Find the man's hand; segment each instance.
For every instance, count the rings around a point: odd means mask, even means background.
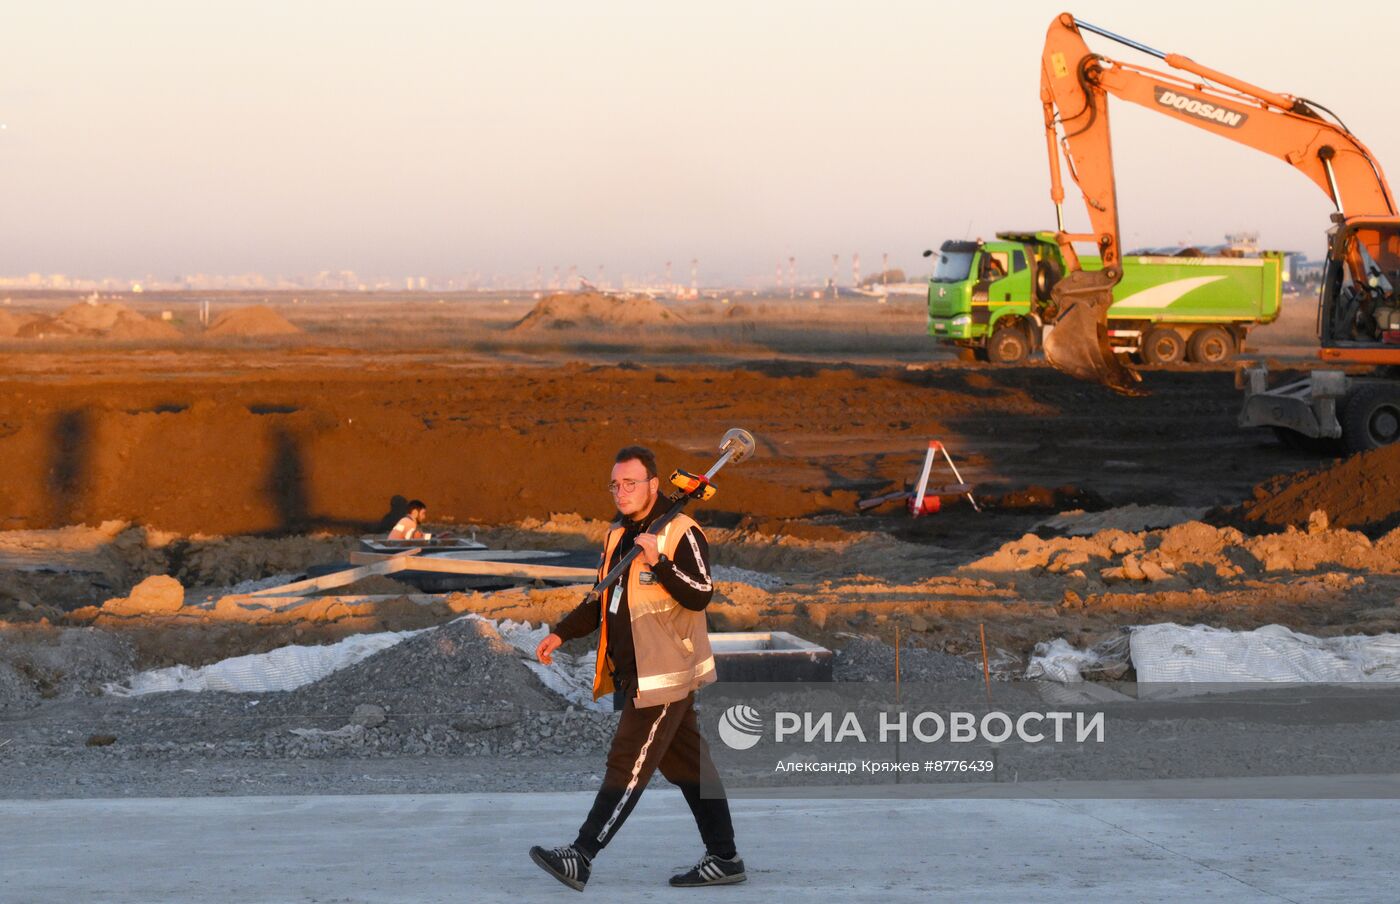
[[[563,641],[557,634],[550,633],[538,645],[536,651],[536,656],[538,661],[546,665],[551,665],[553,653],[562,645]]]
[[[648,566],[655,566],[659,560],[658,539],[656,535],[648,533],[638,534],[634,544],[641,549],[643,558]]]

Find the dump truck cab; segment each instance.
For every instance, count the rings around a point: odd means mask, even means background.
[[[932,336],[966,349],[979,359],[1010,363],[1025,360],[1040,344],[1040,320],[1032,310],[1037,266],[1049,252],[1058,256],[1057,249],[1036,240],[1036,234],[998,233],[996,241],[949,240],[941,244],[929,284],[928,307],[928,332]]]

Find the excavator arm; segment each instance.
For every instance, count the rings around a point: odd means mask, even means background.
[[[1051,195],[1057,213],[1057,240],[1066,264],[1066,276],[1053,288],[1048,316],[1054,323],[1044,343],[1047,357],[1055,366],[1076,376],[1099,380],[1117,391],[1136,395],[1137,374],[1124,366],[1112,351],[1107,336],[1107,311],[1113,302],[1112,289],[1122,279],[1122,253],[1107,101],[1109,95],[1144,106],[1179,121],[1270,154],[1299,170],[1327,194],[1344,220],[1396,217],[1395,202],[1375,157],[1339,122],[1323,118],[1320,105],[1290,95],[1274,93],[1199,64],[1181,55],[1158,51],[1082,22],[1065,12],[1050,24],[1042,56],[1040,89],[1051,178]],[[1096,33],[1158,58],[1192,79],[1123,63],[1090,52],[1081,31]],[[1071,176],[1081,191],[1093,232],[1084,235],[1064,232],[1061,148]],[[1085,272],[1072,245],[1089,241],[1097,246],[1103,269]],[[1351,248],[1346,261],[1358,282],[1366,279],[1360,250]],[[1378,260],[1379,247],[1368,250]]]

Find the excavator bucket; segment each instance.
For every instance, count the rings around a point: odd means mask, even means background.
[[[1058,369],[1078,378],[1096,381],[1123,395],[1140,396],[1146,394],[1137,386],[1141,378],[1136,372],[1124,366],[1111,348],[1106,325],[1107,312],[1113,301],[1112,290],[1117,281],[1101,271],[1078,270],[1066,275],[1052,290],[1052,303],[1058,313],[1044,340],[1044,351],[1049,362]]]

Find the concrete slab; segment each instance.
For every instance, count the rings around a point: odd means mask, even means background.
[[[814,893],[823,901],[1085,902],[1305,902],[1393,900],[1400,883],[1400,804],[1394,801],[1173,800],[807,800],[734,802],[736,827],[751,879],[745,885],[700,892],[669,889],[664,880],[699,856],[700,845],[683,799],[671,788],[656,788],[644,798],[613,846],[598,859],[587,894],[609,903],[719,897],[727,902],[789,900]],[[385,902],[502,902],[581,900],[529,862],[528,846],[569,841],[592,799],[587,793],[138,799],[120,800],[0,801],[0,818],[5,826],[3,899],[8,902],[94,901]]]

